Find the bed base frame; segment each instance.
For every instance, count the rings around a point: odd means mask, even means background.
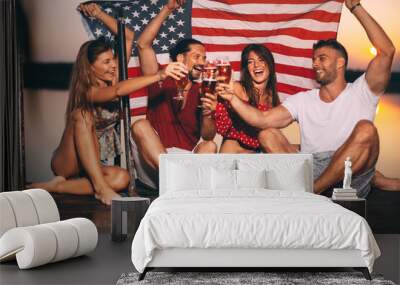
[[[246,271],[246,269],[263,268],[316,268],[349,267],[362,272],[367,281],[372,279],[359,250],[350,250],[346,249],[342,250],[318,249],[235,249],[230,248],[216,249],[170,248],[172,249],[155,250],[153,259],[139,276],[138,280],[144,280],[146,273],[156,268],[236,268],[240,271]]]

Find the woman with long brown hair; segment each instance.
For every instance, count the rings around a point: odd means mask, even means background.
[[[272,54],[265,46],[258,44],[250,44],[243,49],[241,56],[241,78],[239,82],[234,82],[229,85],[220,83],[217,86],[217,92],[233,92],[237,97],[258,109],[265,111],[280,104],[276,89],[276,83],[275,64]],[[223,137],[223,142],[220,149],[220,153],[252,153],[260,151],[260,145],[258,139],[258,134],[259,130],[248,125],[242,120],[236,112],[234,112],[227,101],[217,102],[215,110],[215,119],[217,130]]]
[[[112,135],[114,129],[108,127],[119,121],[118,104],[118,98],[170,76],[177,79],[187,72],[183,64],[175,62],[171,63],[154,75],[142,76],[118,82],[117,62],[110,46],[102,39],[87,41],[81,46],[76,59],[71,80],[69,96],[65,117],[66,123],[61,141],[52,158],[51,167],[56,177],[49,182],[32,184],[31,187],[44,188],[50,192],[67,193],[82,195],[94,194],[96,198],[109,205],[113,197],[118,196],[117,192],[121,191],[128,186],[130,178],[128,173],[125,169],[115,166],[107,166],[101,164],[99,137],[104,137],[104,132],[110,132],[103,145],[106,149],[111,144],[118,144],[119,138]],[[116,30],[116,20],[102,12],[96,4],[87,4],[79,7],[88,15],[93,16],[108,16],[104,22],[108,22]],[[127,37],[126,47],[130,55],[133,39],[133,32],[127,29]]]

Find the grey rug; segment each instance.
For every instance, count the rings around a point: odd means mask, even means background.
[[[162,284],[181,285],[191,284],[236,285],[254,284],[283,285],[311,284],[338,285],[352,284],[396,285],[392,281],[384,280],[382,276],[376,275],[372,275],[373,281],[366,280],[361,272],[148,272],[144,280],[138,281],[139,273],[134,273],[122,274],[116,285],[130,285],[137,284],[141,285],[150,284],[164,285]]]

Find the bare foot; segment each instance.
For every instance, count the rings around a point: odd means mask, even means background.
[[[378,171],[377,170],[373,179],[373,185],[378,188],[382,190],[393,191],[400,191],[400,179],[396,178],[389,178],[383,175],[381,172]]]
[[[57,186],[58,184],[66,181],[66,180],[67,179],[62,176],[55,176],[54,178],[49,181],[45,182],[41,182],[33,183],[27,186],[27,189],[40,188],[48,191],[49,192],[57,192]]]
[[[103,189],[95,192],[95,198],[99,200],[103,203],[107,205],[111,205],[112,198],[119,197],[121,196],[115,192],[111,189]]]

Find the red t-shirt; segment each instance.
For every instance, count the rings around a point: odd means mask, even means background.
[[[200,126],[201,110],[197,107],[199,103],[199,84],[194,83],[189,91],[187,95],[186,104],[182,110],[180,107],[181,101],[173,99],[177,94],[176,84],[172,78],[166,78],[161,85],[157,82],[148,87],[149,97],[147,114],[147,118],[150,122],[158,134],[165,148],[173,147],[177,147],[191,151],[196,145],[200,138]]]
[[[232,108],[228,102],[224,101],[217,104],[215,115],[215,120],[217,131],[220,134],[225,138],[235,140],[247,148],[253,149],[255,150],[259,149],[260,145],[258,137],[259,130],[246,124],[240,117]],[[268,111],[268,106],[263,104],[258,104],[257,108],[262,111]]]

